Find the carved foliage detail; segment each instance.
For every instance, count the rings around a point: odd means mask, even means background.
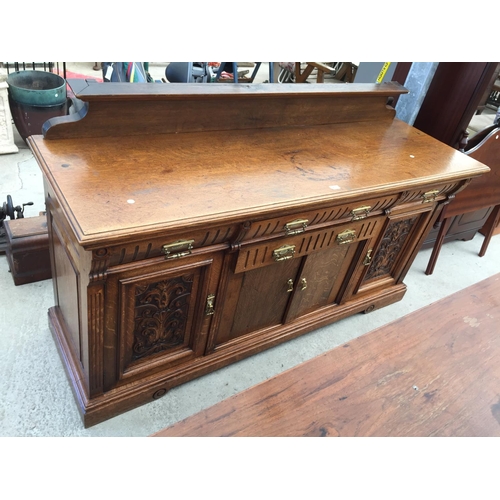
[[[391,222],[388,226],[383,238],[379,249],[374,257],[365,277],[365,280],[367,280],[381,276],[390,274],[396,260],[417,218],[415,218]]]
[[[102,248],[97,250],[93,251],[91,269],[89,274],[89,278],[90,282],[96,282],[101,281],[106,279],[107,267],[108,269],[109,253],[106,248]]]
[[[135,287],[135,303],[134,326],[132,353],[132,359],[136,360],[183,344],[186,330],[190,301],[193,285],[193,275],[186,275],[158,282]]]

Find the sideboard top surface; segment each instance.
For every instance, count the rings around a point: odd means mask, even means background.
[[[362,110],[356,113],[352,103],[346,116],[352,116],[351,122],[298,125],[265,127],[224,130],[197,130],[195,122],[191,131],[154,134],[147,132],[131,136],[82,137],[74,133],[55,140],[33,135],[29,140],[31,147],[73,227],[76,237],[84,246],[141,234],[199,226],[210,223],[250,220],[274,215],[280,211],[314,208],[321,204],[342,202],[417,188],[439,182],[454,182],[489,172],[486,166],[447,146],[393,117],[394,111],[387,108],[376,92],[369,91],[375,101],[374,108],[382,108],[380,116],[364,121]],[[308,104],[307,95],[318,93],[316,85],[305,96],[295,98]],[[141,116],[135,128],[139,130],[148,117]],[[401,92],[400,88],[388,86],[389,92]],[[80,123],[92,123],[92,118],[84,117]],[[348,92],[353,104],[356,92]],[[98,105],[94,110],[95,117],[101,111]],[[71,130],[72,124],[59,128]],[[287,97],[298,92],[290,89]],[[127,83],[124,88],[134,87]]]
[[[44,141],[41,136],[33,137],[34,145],[43,158],[43,168],[53,184],[62,194],[69,214],[77,225],[81,241],[136,228],[171,227],[186,226],[200,221],[265,214],[289,206],[308,206],[315,203],[381,194],[401,188],[406,189],[439,181],[451,181],[469,176],[476,176],[488,170],[482,164],[438,142],[402,122],[396,120],[375,129],[369,124],[363,123],[288,130],[262,130],[147,136],[125,140],[117,138],[53,141]]]

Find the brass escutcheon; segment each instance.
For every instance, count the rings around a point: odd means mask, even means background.
[[[207,297],[206,302],[205,315],[209,316],[214,314],[215,310],[214,305],[215,295],[210,293]]]
[[[347,244],[353,242],[356,238],[356,231],[351,229],[348,229],[337,235],[336,240],[338,244]]]
[[[287,289],[287,293],[289,293],[293,291],[293,286],[294,284],[292,279],[289,279],[287,282],[288,287]]]
[[[284,225],[284,228],[286,235],[294,235],[299,234],[305,231],[306,228],[308,223],[308,219],[296,219],[296,220],[289,222]]]
[[[295,245],[284,245],[273,251],[273,258],[276,262],[286,260],[293,258],[293,257],[295,253]]]
[[[162,251],[165,255],[165,259],[172,259],[184,257],[191,254],[191,250],[193,247],[194,240],[180,240],[173,243],[162,246]]]
[[[373,249],[369,249],[363,261],[363,265],[365,266],[369,266],[372,260],[372,253]]]

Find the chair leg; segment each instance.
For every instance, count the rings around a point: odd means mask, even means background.
[[[312,65],[307,65],[303,72],[301,74],[301,67],[300,62],[296,62],[295,65],[295,77],[296,83],[305,83],[307,79],[310,75],[312,72],[314,68]]]
[[[492,236],[500,219],[500,205],[495,206],[483,228],[488,227],[484,240],[479,253],[479,257],[483,257],[485,254]]]
[[[432,274],[440,252],[444,239],[452,221],[453,217],[451,217],[443,220],[440,227],[436,240],[434,244],[433,248],[425,274],[430,275]]]

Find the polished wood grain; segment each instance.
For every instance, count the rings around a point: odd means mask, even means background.
[[[308,85],[307,90],[296,84],[271,85],[267,84],[240,85],[216,83],[208,85],[179,84],[167,85],[135,84],[126,88],[123,83],[109,83],[105,85],[91,84],[79,91],[78,97],[87,106],[81,109],[81,114],[85,113],[85,120],[76,121],[69,114],[66,125],[63,120],[48,121],[43,129],[44,137],[51,140],[68,138],[134,136],[148,134],[178,133],[198,131],[257,129],[275,128],[279,126],[301,126],[352,122],[352,117],[360,113],[359,100],[363,102],[362,111],[363,121],[377,121],[383,116],[394,115],[394,109],[384,108],[387,101],[407,92],[400,84],[367,85],[353,84],[347,88],[340,86]],[[147,120],[140,120],[141,116],[147,116]]]
[[[348,123],[336,126],[306,127],[294,130],[279,128],[271,132],[261,130],[157,135],[149,135],[127,140],[119,137],[89,139],[45,140],[40,136],[31,137],[31,144],[43,170],[57,190],[64,193],[63,204],[80,242],[89,244],[137,231],[149,233],[160,230],[191,227],[219,220],[229,221],[246,216],[273,216],[280,210],[294,207],[307,209],[326,202],[384,194],[394,189],[439,181],[450,182],[488,171],[482,164],[444,145],[402,122],[395,120],[381,123],[375,128],[370,122]],[[361,162],[373,165],[371,169],[359,169]],[[114,182],[118,174],[121,182]]]
[[[489,168],[398,120],[386,101],[407,91],[397,84],[337,86],[313,85],[145,85],[95,83],[82,86],[76,98],[83,101],[79,115],[47,124],[43,136],[30,136],[29,144],[43,172],[55,303],[49,312],[49,324],[59,349],[86,427],[162,397],[169,389],[347,316],[384,307],[403,298],[407,286],[402,282],[442,204]],[[277,250],[283,247],[293,249],[284,256]]]
[[[176,436],[500,436],[500,402],[498,390],[500,379],[498,322],[500,315],[500,274],[490,278],[417,311],[300,365],[157,433],[159,437]]]

